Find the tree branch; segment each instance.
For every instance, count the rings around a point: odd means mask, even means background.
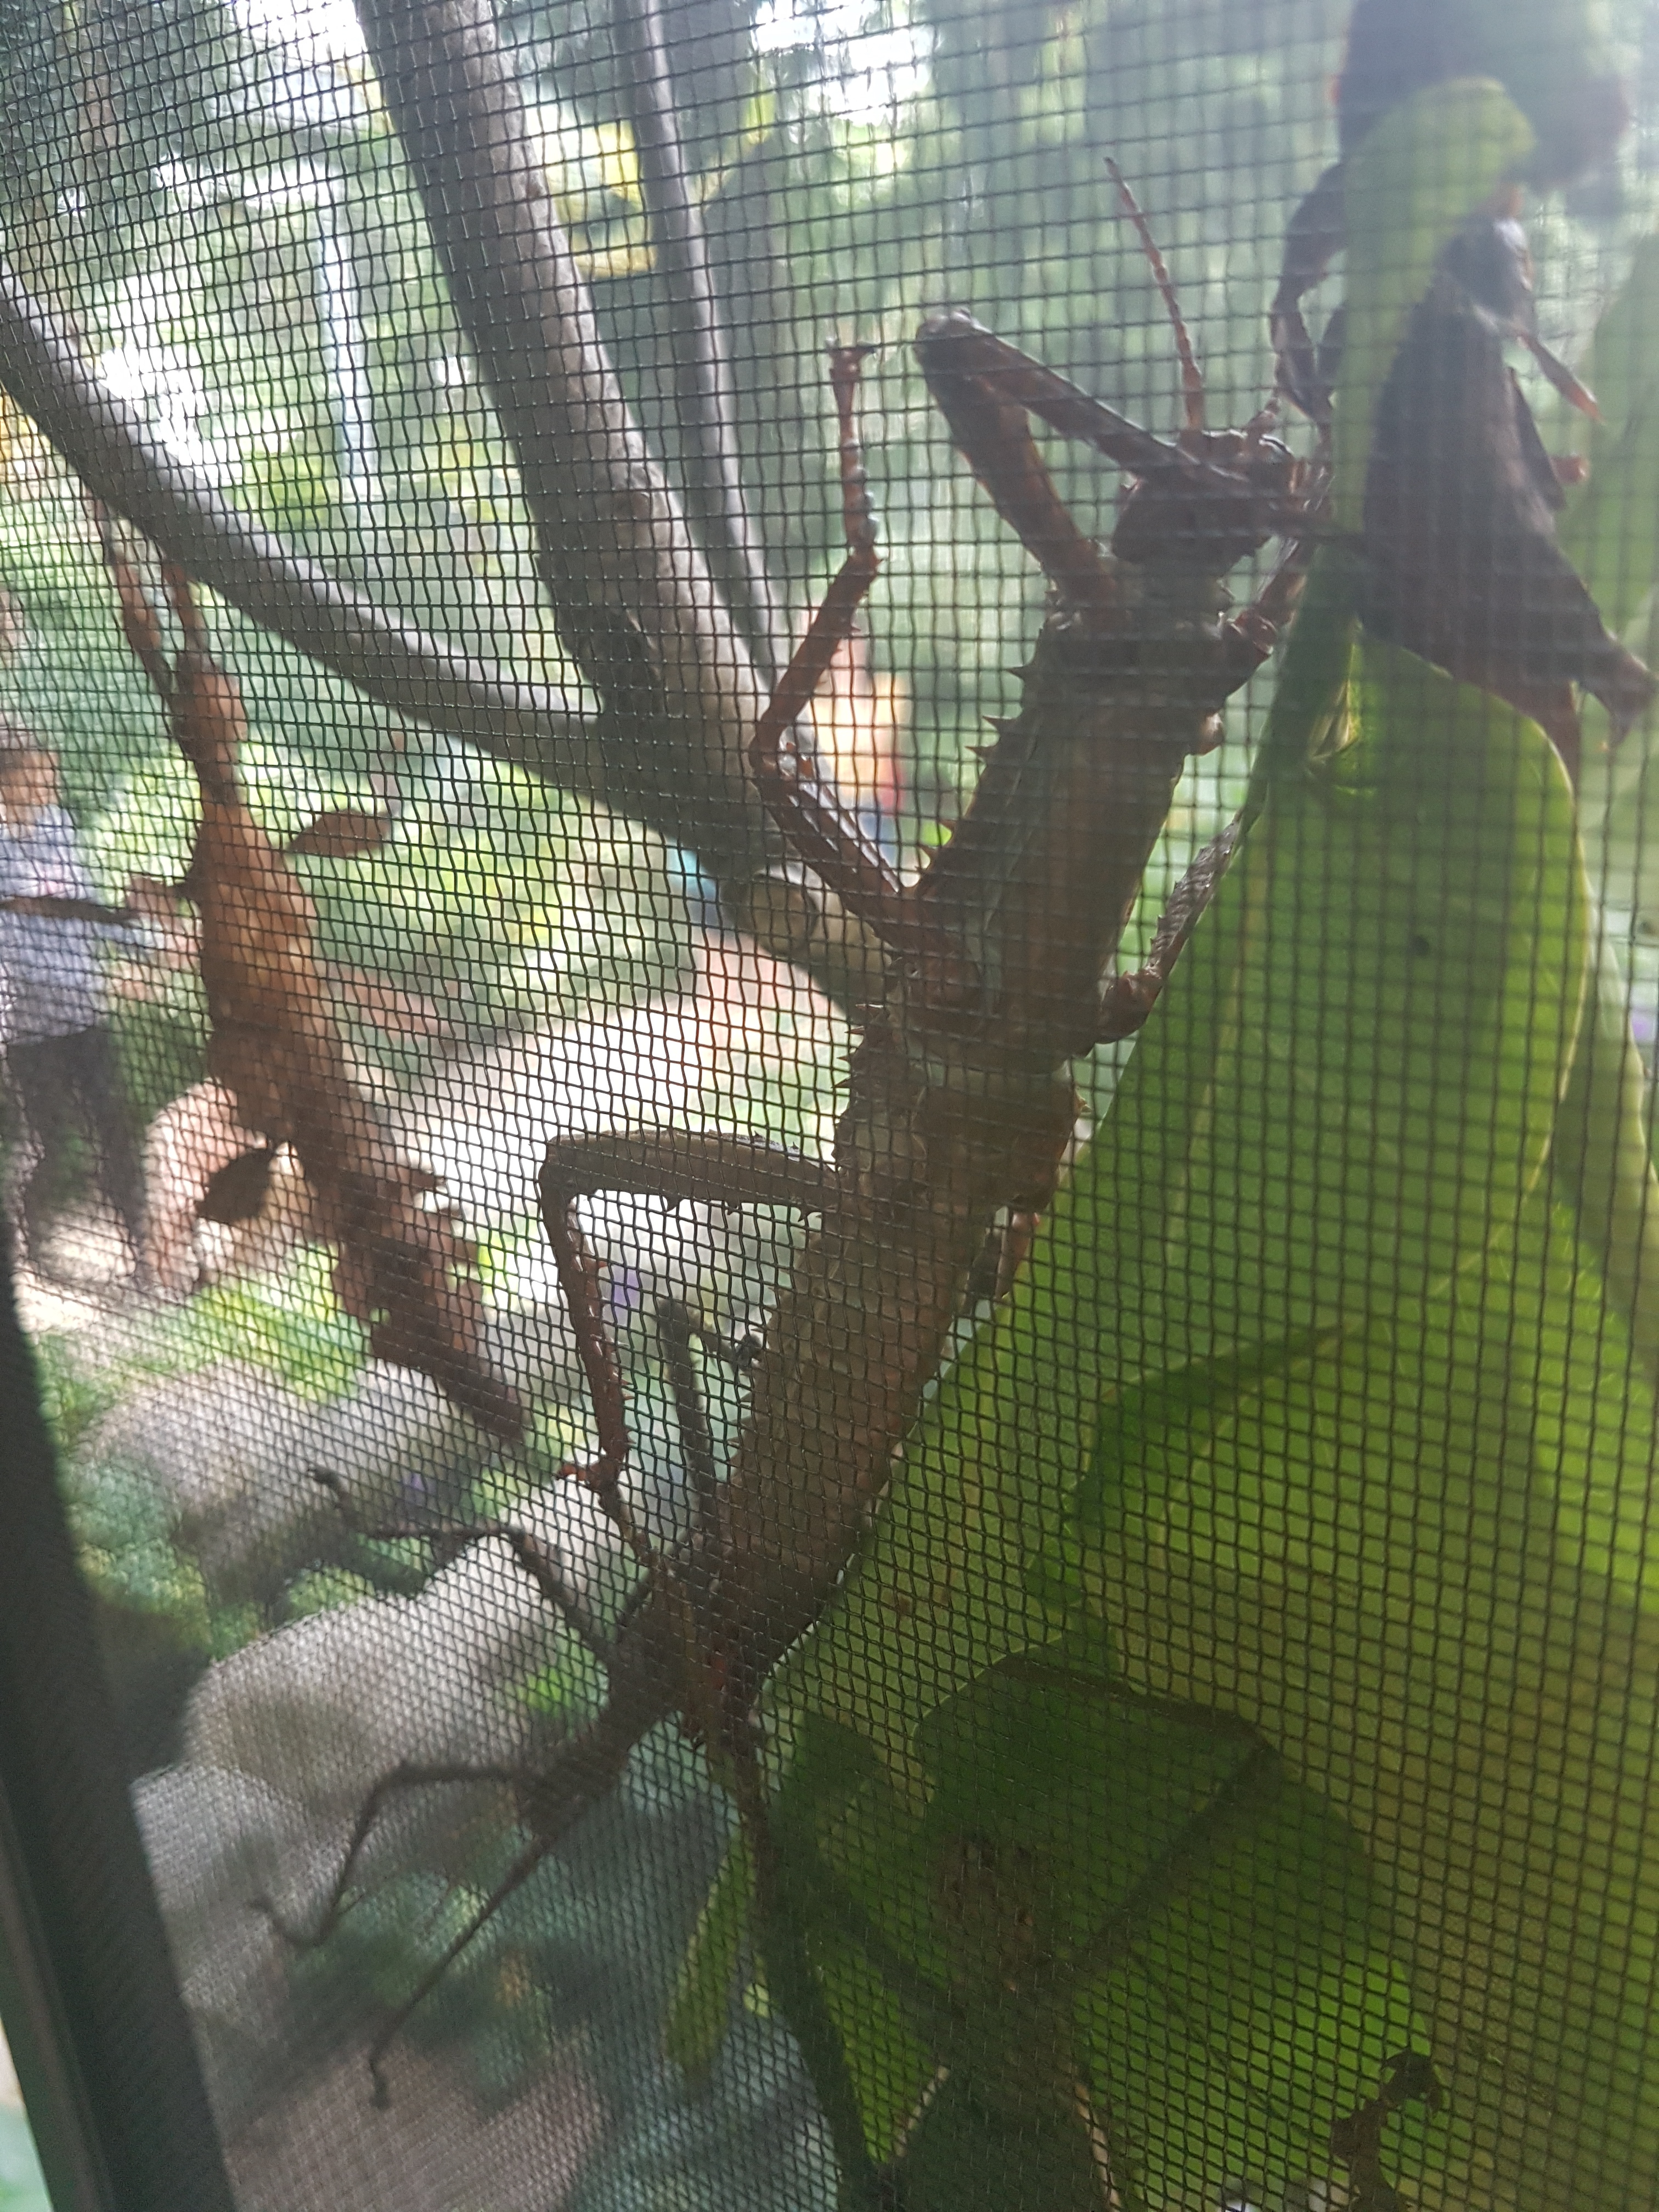
[[[683,799],[691,775],[673,773],[672,756],[659,753],[652,775],[633,747],[625,796],[614,787],[614,720],[601,722],[556,692],[518,682],[492,664],[403,623],[239,514],[212,483],[167,452],[135,409],[96,379],[71,336],[0,258],[0,387],[7,391],[94,495],[132,523],[169,558],[232,605],[393,712],[434,726],[574,792],[623,808],[679,845],[696,843]],[[794,880],[799,871],[756,871],[753,855],[740,848],[725,867],[704,854],[729,916],[779,957],[799,963],[838,1005],[856,1008],[878,988],[882,957],[868,934],[823,888]]]
[[[755,653],[769,674],[779,665],[780,619],[763,546],[744,499],[735,444],[736,404],[726,335],[700,208],[695,197],[677,100],[673,50],[659,0],[618,0],[616,21],[630,71],[630,107],[653,259],[667,306],[678,419],[687,492],[709,559]]]
[[[602,795],[604,781],[594,719],[555,692],[516,681],[489,664],[403,623],[236,512],[208,480],[179,461],[153,438],[138,411],[98,380],[64,326],[30,295],[9,264],[0,259],[0,382],[95,495],[129,520],[173,561],[241,611],[395,712],[439,727],[573,788]]]
[[[745,757],[763,691],[752,657],[674,496],[629,411],[601,337],[588,289],[558,222],[516,79],[484,0],[358,0],[358,14],[464,329],[514,454],[538,542],[540,570],[562,640],[605,702],[606,787],[611,803],[651,820],[672,799],[680,835],[719,875],[754,872],[773,845]]]

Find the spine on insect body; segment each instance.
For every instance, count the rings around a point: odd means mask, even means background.
[[[895,977],[907,1031],[925,1052],[943,1036],[960,1053],[974,1039],[984,1040],[1000,1067],[1045,1072],[1096,1042],[1101,982],[1132,909],[1188,756],[1214,743],[1217,710],[1245,671],[1222,618],[1227,598],[1220,583],[1177,574],[1166,577],[1124,563],[1112,572],[1115,592],[1103,606],[1057,611],[1046,624],[1025,671],[1020,714],[1000,726],[969,809],[923,874],[917,895],[963,945],[975,988],[951,1004],[922,977]]]

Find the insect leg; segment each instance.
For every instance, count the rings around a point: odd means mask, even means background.
[[[281,1937],[296,1950],[309,1951],[319,1948],[331,1938],[343,1915],[353,1873],[386,1799],[413,1789],[473,1782],[492,1782],[514,1787],[523,1783],[523,1771],[508,1766],[459,1762],[425,1764],[406,1760],[380,1778],[371,1788],[358,1812],[347,1849],[319,1921],[309,1933],[290,1926],[280,1916],[272,1899],[263,1893],[249,1900],[250,1908],[263,1913]]]
[[[531,1532],[505,1522],[450,1522],[427,1520],[402,1523],[369,1523],[356,1515],[337,1472],[314,1466],[307,1470],[308,1478],[330,1492],[353,1533],[369,1540],[398,1541],[417,1539],[462,1544],[496,1537],[508,1543],[516,1561],[550,1605],[603,1667],[610,1667],[612,1647],[577,1591],[565,1578],[558,1556]]]
[[[368,2057],[368,2069],[374,2086],[373,2102],[383,2110],[391,2100],[382,2067],[388,2051],[411,2015],[431,1993],[452,1966],[505,1904],[528,1880],[552,1849],[551,1842],[538,1837],[515,1861],[488,1899],[422,1977],[371,2043]]]
[[[856,611],[878,574],[879,558],[854,412],[860,363],[873,348],[849,345],[831,348],[830,373],[839,423],[843,521],[848,556],[763,711],[750,744],[750,761],[764,803],[799,857],[807,861],[847,908],[891,945],[908,945],[919,935],[901,879],[799,753],[785,742],[824,678],[838,649],[851,635]]]
[[[620,1372],[605,1327],[598,1268],[572,1216],[574,1201],[605,1190],[625,1190],[682,1202],[722,1202],[735,1206],[781,1205],[821,1213],[838,1203],[842,1193],[832,1167],[783,1149],[735,1137],[688,1135],[665,1131],[630,1136],[556,1140],[548,1147],[539,1179],[542,1213],[589,1389],[600,1447],[595,1462],[570,1471],[592,1488],[614,1525],[648,1571],[653,1564],[647,1544],[634,1523],[619,1484],[630,1450]]]
[[[648,1543],[635,1522],[619,1483],[630,1451],[620,1370],[604,1322],[604,1302],[598,1267],[575,1222],[571,1206],[579,1193],[550,1180],[545,1165],[541,1178],[542,1212],[562,1293],[587,1384],[599,1438],[599,1455],[591,1463],[565,1469],[592,1489],[624,1542],[648,1571],[653,1564]]]
[[[681,1446],[694,1502],[698,1536],[706,1546],[715,1540],[718,1482],[712,1439],[690,1346],[703,1334],[690,1310],[675,1300],[664,1298],[656,1308],[656,1319],[679,1429]]]
[[[999,512],[1070,605],[1099,605],[1110,595],[1110,569],[1100,550],[1071,517],[1036,447],[1026,416],[1038,412],[1055,428],[1102,447],[1111,437],[1120,465],[1139,471],[1181,463],[1180,450],[1152,437],[999,338],[964,313],[952,313],[927,319],[918,332],[915,349],[931,394],[945,416],[954,441]]]
[[[1230,663],[1224,680],[1225,696],[1242,687],[1272,653],[1300,598],[1316,541],[1311,533],[1290,538],[1261,593],[1222,624],[1222,641]],[[1308,501],[1310,514],[1316,512],[1321,493],[1317,485]]]
[[[1237,817],[1215,838],[1200,850],[1180,880],[1158,924],[1146,962],[1139,969],[1114,975],[1103,994],[1097,1042],[1115,1042],[1132,1035],[1144,1024],[1236,851],[1242,825]]]

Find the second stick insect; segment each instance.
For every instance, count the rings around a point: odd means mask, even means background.
[[[897,1449],[963,1312],[966,1286],[994,1222],[1036,1217],[1049,1203],[1079,1112],[1070,1061],[1142,1022],[1231,849],[1225,836],[1198,857],[1140,971],[1111,975],[1119,940],[1188,757],[1216,744],[1221,707],[1261,665],[1296,599],[1318,483],[1260,419],[1237,431],[1206,426],[1201,380],[1157,254],[1152,269],[1170,307],[1186,389],[1187,424],[1174,441],[1151,434],[957,312],[924,323],[915,347],[927,386],[973,475],[1050,581],[1050,607],[1022,677],[1020,712],[1000,725],[968,810],[914,880],[906,881],[863,836],[793,734],[876,574],[879,561],[854,419],[862,347],[832,351],[848,556],[756,729],[752,772],[789,848],[886,948],[885,990],[866,1011],[830,1158],[811,1158],[735,1136],[663,1131],[554,1142],[540,1172],[540,1204],[592,1397],[598,1450],[574,1475],[587,1483],[641,1565],[643,1581],[613,1638],[596,1642],[591,1622],[572,1622],[603,1659],[606,1699],[519,1788],[528,1844],[482,1912],[424,1978],[375,2043],[372,2066],[471,1936],[615,1784],[644,1733],[674,1716],[704,1744],[744,1813],[763,1929],[769,1862],[754,1714],[769,1673],[828,1602],[882,1500]],[[811,1218],[797,1262],[752,1365],[750,1405],[724,1479],[700,1480],[694,1533],[673,1553],[655,1553],[629,1510],[627,1410],[594,1266],[574,1215],[581,1198],[620,1188],[678,1201],[791,1207]],[[1091,446],[1132,479],[1108,550],[1088,538],[1060,500],[1032,434],[1031,417]],[[441,1777],[410,1768],[384,1779],[362,1816],[323,1924],[337,1919],[374,1812],[390,1790]],[[1285,549],[1260,599],[1233,614],[1224,579],[1276,537]],[[561,1583],[520,1540],[515,1549],[554,1605],[568,1607]]]

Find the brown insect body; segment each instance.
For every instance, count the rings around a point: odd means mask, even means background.
[[[1222,590],[1122,564],[1105,576],[1112,593],[1088,609],[1061,607],[1049,617],[1024,671],[1021,712],[1000,729],[968,810],[915,885],[916,903],[957,939],[976,981],[970,1003],[944,1001],[901,973],[890,996],[919,1038],[983,1042],[1000,1066],[1049,1069],[1093,1046],[1100,1031],[1102,975],[1136,896],[1150,852],[1188,755],[1212,742],[1215,712],[1241,677],[1222,640]]]
[[[958,314],[925,325],[917,351],[963,453],[1054,586],[1053,605],[1024,675],[1020,712],[1000,729],[973,799],[949,841],[907,884],[865,839],[790,738],[845,639],[878,565],[851,418],[860,348],[834,351],[848,556],[761,718],[750,756],[763,796],[796,853],[888,948],[886,989],[856,1048],[830,1163],[744,1139],[671,1130],[556,1141],[540,1175],[542,1211],[592,1398],[599,1449],[584,1479],[647,1572],[612,1640],[599,1639],[520,1532],[500,1531],[605,1668],[607,1701],[520,1790],[532,1841],[475,1922],[427,1974],[374,2045],[372,2066],[471,1935],[621,1775],[638,1737],[676,1711],[726,1765],[766,1887],[765,1794],[755,1766],[750,1714],[773,1668],[817,1619],[850,1562],[890,1477],[893,1459],[959,1323],[969,1273],[1000,1211],[1029,1218],[1049,1201],[1077,1118],[1071,1058],[1139,1024],[1231,849],[1225,837],[1200,856],[1158,933],[1148,969],[1103,983],[1187,757],[1215,744],[1219,708],[1264,658],[1296,594],[1309,497],[1297,465],[1261,424],[1224,434],[1203,429],[1197,372],[1176,319],[1188,390],[1188,430],[1179,445],[1156,439]],[[621,1376],[605,1334],[598,1275],[571,1211],[580,1197],[620,1188],[678,1200],[791,1206],[815,1218],[753,1368],[750,1403],[726,1480],[702,1480],[695,1533],[670,1557],[653,1553],[621,1486],[629,1449]],[[1093,443],[1137,479],[1107,554],[1082,533],[1061,503],[1028,428],[1028,413]],[[1292,548],[1255,607],[1230,617],[1224,574],[1277,532]],[[409,1770],[385,1778],[366,1806],[317,1936],[337,1923],[363,1839],[387,1790],[463,1775]]]
[[[1136,1025],[1150,997],[1114,1024],[1101,987],[1188,756],[1215,743],[1218,710],[1268,650],[1273,623],[1229,620],[1224,571],[1297,514],[1297,470],[1284,447],[1256,433],[1204,434],[1193,452],[1160,445],[959,314],[928,323],[917,342],[923,368],[976,473],[1054,580],[1055,601],[1024,671],[1020,713],[1000,726],[967,811],[911,886],[884,877],[848,824],[838,834],[807,768],[764,790],[787,830],[795,790],[805,786],[818,871],[890,940],[888,988],[854,1054],[835,1152],[838,1186],[771,1320],[742,1437],[710,1531],[671,1572],[686,1583],[729,1728],[739,1724],[776,1659],[808,1628],[836,1584],[889,1479],[892,1459],[958,1320],[969,1269],[997,1212],[1037,1212],[1049,1202],[1079,1107],[1067,1063],[1107,1034]],[[1117,443],[1118,430],[1146,469],[1118,525],[1110,555],[1084,537],[1063,507],[1026,424],[1028,407]],[[849,573],[866,584],[875,566],[860,497],[848,495],[852,555],[819,622],[843,635],[852,610],[836,596]],[[780,747],[799,708],[787,677],[755,742]]]
[[[317,954],[318,915],[310,896],[242,798],[237,765],[247,726],[239,686],[215,660],[186,577],[164,564],[164,575],[185,635],[183,647],[169,666],[156,619],[134,564],[112,526],[100,519],[106,558],[117,582],[127,639],[168,708],[173,736],[195,771],[203,808],[187,884],[200,917],[200,969],[210,1018],[209,1072],[233,1094],[240,1126],[264,1139],[268,1153],[246,1155],[246,1170],[202,1194],[205,1218],[235,1219],[257,1206],[274,1148],[291,1144],[316,1200],[317,1225],[337,1249],[333,1282],[343,1308],[367,1326],[375,1356],[425,1372],[483,1426],[506,1439],[522,1435],[524,1409],[489,1364],[481,1343],[481,1294],[469,1270],[472,1255],[443,1208],[431,1202],[436,1179],[400,1156],[372,1104],[354,1083]]]

